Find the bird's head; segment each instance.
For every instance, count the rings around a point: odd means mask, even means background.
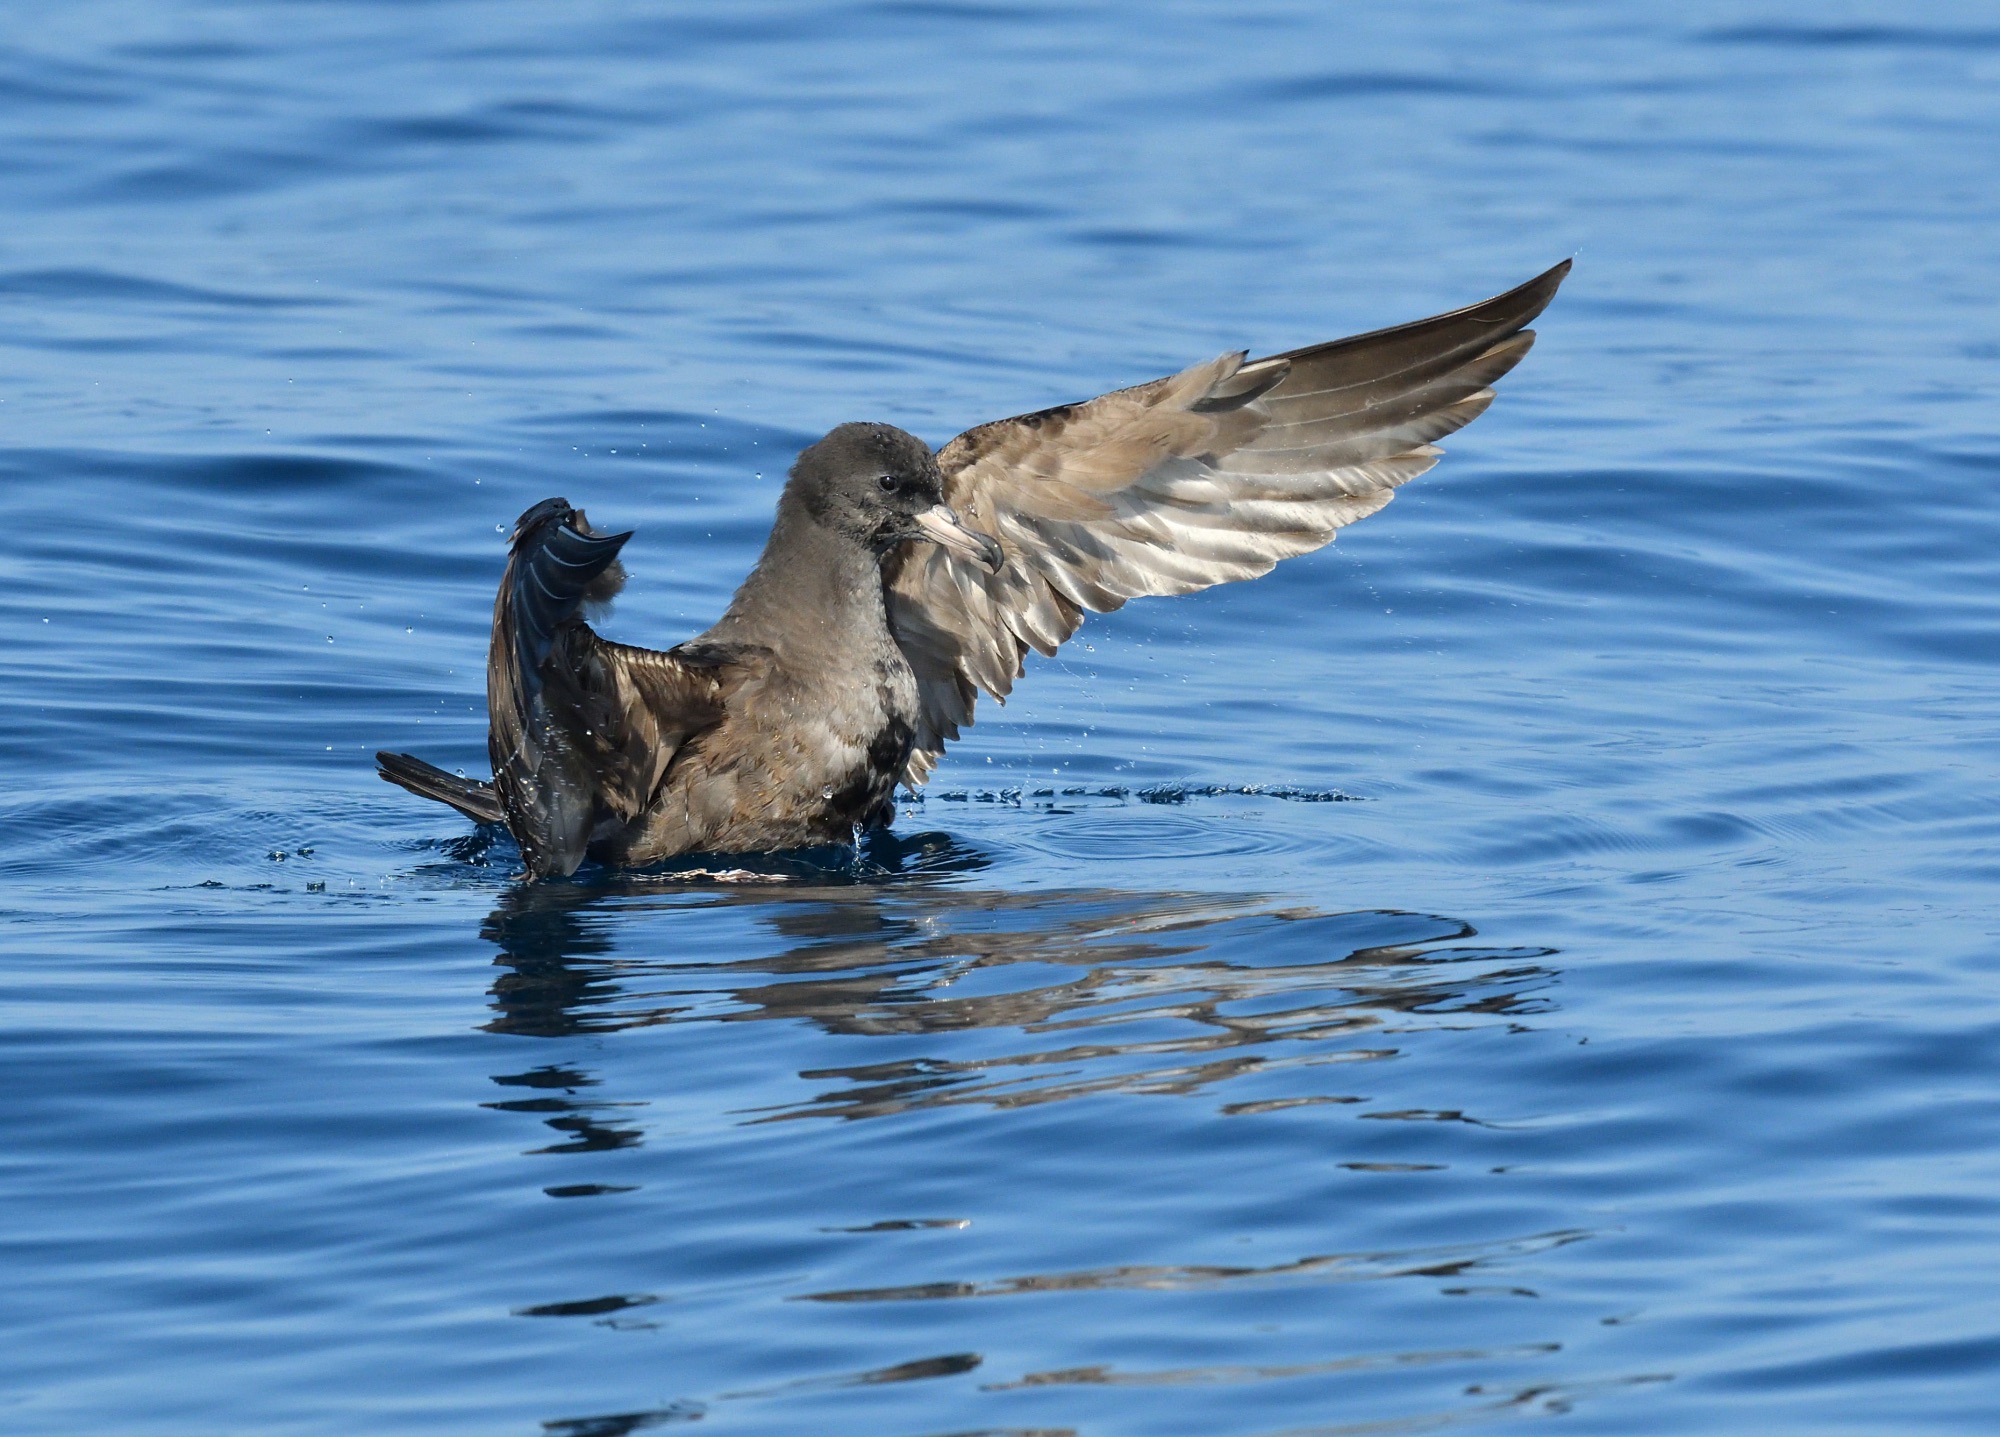
[[[845,423],[802,452],[791,472],[791,489],[816,520],[883,555],[911,539],[932,542],[995,573],[1004,559],[998,542],[989,535],[966,528],[943,501],[942,478],[934,455],[920,439],[892,426],[876,423]]]

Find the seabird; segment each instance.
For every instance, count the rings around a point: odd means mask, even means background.
[[[545,499],[519,518],[496,602],[487,676],[491,783],[457,777],[407,754],[378,753],[380,777],[515,835],[529,876],[570,875],[586,857],[611,865],[642,865],[685,853],[766,851],[852,842],[857,831],[890,823],[895,785],[922,786],[950,741],[972,722],[979,691],[1004,702],[1030,649],[1051,656],[1091,612],[1112,612],[1134,597],[1185,593],[1266,573],[1281,559],[1320,548],[1438,460],[1436,441],[1478,417],[1535,337],[1525,326],[1548,305],[1571,265],[1566,261],[1507,294],[1430,319],[1255,360],[1235,351],[1146,384],[969,429],[934,454],[919,438],[882,423],[845,423],[802,452],[788,476],[765,550],[717,624],[666,652],[608,642],[585,619],[622,587],[625,533],[601,534],[565,499]]]

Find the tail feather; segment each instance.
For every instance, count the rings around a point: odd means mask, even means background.
[[[419,796],[446,804],[476,822],[497,824],[506,822],[500,798],[492,784],[451,774],[411,755],[378,751],[376,758],[379,776]]]

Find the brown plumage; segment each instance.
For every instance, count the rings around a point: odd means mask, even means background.
[[[895,782],[920,785],[973,714],[979,690],[1003,702],[1031,649],[1051,655],[1090,612],[1260,574],[1389,503],[1395,488],[1436,463],[1434,441],[1475,419],[1534,340],[1526,325],[1547,305],[1570,267],[1567,261],[1513,291],[1447,315],[1253,361],[1235,352],[1141,386],[971,429],[933,455],[918,439],[885,425],[844,425],[802,453],[782,494],[768,546],[720,622],[666,653],[608,643],[587,625],[584,606],[607,600],[623,579],[616,557],[630,534],[600,535],[564,500],[547,500],[521,516],[497,602],[488,678],[493,784],[457,778],[407,755],[378,754],[381,776],[483,822],[506,821],[532,875],[568,874],[585,858],[636,865],[684,853],[766,850],[850,841],[856,829],[889,823]]]

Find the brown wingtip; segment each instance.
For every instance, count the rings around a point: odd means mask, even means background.
[[[1536,318],[1552,299],[1573,267],[1573,257],[1565,259],[1515,288],[1455,312],[1469,318],[1487,318],[1523,325]]]
[[[1524,324],[1538,316],[1553,297],[1573,266],[1573,259],[1567,258],[1527,281],[1490,298],[1437,317],[1443,319],[1461,317]],[[1421,324],[1435,321],[1417,321]]]
[[[1252,373],[1284,361],[1325,361],[1353,351],[1372,351],[1387,342],[1460,332],[1474,335],[1482,345],[1524,328],[1545,309],[1572,268],[1574,259],[1565,259],[1530,280],[1498,295],[1431,317],[1268,356],[1243,367]]]

